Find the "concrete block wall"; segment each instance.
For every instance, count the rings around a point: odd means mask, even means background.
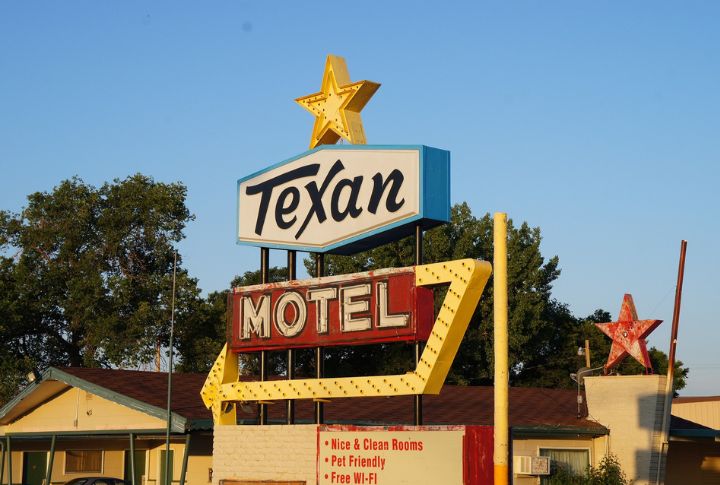
[[[617,456],[628,478],[636,485],[657,484],[657,469],[659,462],[662,417],[664,412],[664,391],[666,377],[657,375],[635,375],[633,376],[607,376],[585,377],[585,386],[589,416],[610,430],[610,442],[609,451]]]
[[[230,426],[214,426],[213,461],[213,485],[219,485],[220,480],[251,480],[304,481],[308,484],[316,484],[317,425],[307,425]]]

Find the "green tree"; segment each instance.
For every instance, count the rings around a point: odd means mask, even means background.
[[[178,325],[176,342],[180,358],[178,370],[182,372],[205,372],[209,371],[227,339],[228,326],[228,298],[231,290],[227,289],[210,293],[206,299],[200,301],[196,301],[189,316]],[[230,288],[253,285],[261,283],[261,274],[260,270],[246,272],[234,278],[230,284]],[[286,358],[274,351],[270,356],[269,368],[271,373],[280,374],[286,371]],[[258,368],[257,357],[252,355],[243,355],[240,360],[245,372],[249,374],[257,373]],[[287,279],[287,268],[271,267],[268,272],[268,281],[273,282],[283,281]]]
[[[174,252],[174,245],[182,239],[184,226],[194,218],[185,206],[186,188],[180,183],[159,183],[148,177],[138,174],[97,188],[75,178],[61,182],[52,192],[39,192],[29,195],[27,206],[18,214],[0,210],[0,318],[0,336],[4,343],[0,363],[12,378],[3,380],[7,392],[13,393],[22,379],[17,377],[28,368],[53,365],[86,366],[135,366],[152,361],[159,345],[168,345]],[[178,256],[176,308],[178,322],[188,317],[200,297],[195,282],[182,267],[182,259]]]
[[[584,319],[575,318],[566,305],[551,297],[552,284],[560,273],[557,256],[546,260],[540,252],[541,234],[539,228],[531,228],[526,222],[515,228],[511,220],[508,226],[509,339],[512,385],[565,388],[576,386],[569,376],[585,365],[584,357],[578,355],[578,347],[583,347],[585,338],[590,340],[593,367],[602,367],[611,343],[592,323],[611,320],[610,314],[601,310]],[[468,257],[491,260],[493,252],[493,221],[488,213],[479,219],[473,216],[466,203],[452,207],[450,224],[427,231],[424,237],[424,261],[428,263]],[[493,290],[491,278],[486,287],[449,374],[448,382],[459,384],[491,384],[493,376]],[[413,345],[401,343],[326,348],[325,373],[335,376],[392,374],[405,372],[413,367]],[[409,237],[368,251],[349,256],[326,255],[325,259],[326,275],[344,274],[382,268],[414,265],[415,240]],[[312,353],[298,351],[296,372],[300,375],[312,375],[314,364]],[[233,287],[260,283],[260,271],[250,271],[232,281]],[[668,364],[666,355],[654,348],[649,351],[656,372],[665,372]],[[227,296],[225,291],[217,300],[218,328],[214,335],[220,337],[225,326],[224,302]],[[285,353],[270,353],[270,372],[285,373]],[[683,387],[688,371],[679,361],[676,365],[676,390]],[[203,358],[194,358],[208,368],[217,354],[209,344]],[[257,373],[257,359],[248,355],[242,361],[247,373]],[[644,370],[628,361],[617,370],[622,373],[637,374]],[[270,281],[286,280],[286,268],[271,268]],[[315,276],[316,262],[314,256],[304,260],[307,271]],[[436,308],[444,299],[444,289],[436,290]],[[212,329],[212,325],[201,325],[196,328]],[[218,350],[222,344],[218,341],[215,346]]]
[[[539,228],[532,228],[525,223],[516,228],[509,220],[508,229],[509,331],[510,335],[511,382],[522,384],[533,384],[524,376],[539,363],[544,363],[558,347],[553,342],[558,339],[558,333],[573,323],[565,307],[551,299],[552,282],[559,276],[558,258],[554,257],[546,261],[540,253],[541,234]],[[493,250],[493,222],[489,213],[479,219],[473,216],[467,203],[452,206],[450,223],[428,231],[424,237],[424,259],[425,263],[465,258],[492,260]],[[492,364],[493,347],[492,330],[492,277],[485,289],[449,375],[449,382],[463,384],[488,384],[492,382],[493,371]],[[407,238],[352,256],[327,256],[326,261],[326,274],[340,274],[386,267],[414,265],[414,238]],[[331,366],[341,370],[346,367],[356,373],[394,372],[400,367],[408,368],[410,356],[409,346],[370,346],[358,349],[348,348],[335,353],[336,363],[330,356]],[[314,260],[308,258],[305,263],[309,273],[314,274]]]
[[[174,341],[179,354],[179,359],[176,369],[180,372],[205,372],[209,371],[220,352],[226,340],[227,323],[227,298],[229,291],[210,292],[206,299],[199,299],[195,301],[188,317],[178,322]]]

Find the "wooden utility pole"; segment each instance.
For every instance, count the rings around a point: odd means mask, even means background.
[[[659,460],[656,483],[659,484],[664,483],[664,472],[666,463],[672,401],[673,396],[674,366],[675,362],[682,291],[687,244],[687,240],[682,240],[681,244],[673,315],[668,363],[668,367],[666,379],[664,408],[662,428],[661,449]]]

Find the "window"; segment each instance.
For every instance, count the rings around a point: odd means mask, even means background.
[[[559,468],[563,468],[566,472],[576,475],[584,476],[590,464],[590,454],[588,449],[546,449],[540,448],[540,456],[546,456],[550,458],[551,464],[551,475]],[[541,477],[541,484],[551,483],[551,477]]]
[[[65,453],[65,473],[102,473],[102,450],[67,450]]]

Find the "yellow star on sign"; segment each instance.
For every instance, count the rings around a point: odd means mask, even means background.
[[[295,99],[295,101],[316,116],[310,144],[311,149],[319,145],[336,143],[341,137],[353,144],[362,144],[366,143],[360,112],[381,84],[366,80],[351,83],[345,60],[343,57],[329,55],[327,59],[320,92]]]

